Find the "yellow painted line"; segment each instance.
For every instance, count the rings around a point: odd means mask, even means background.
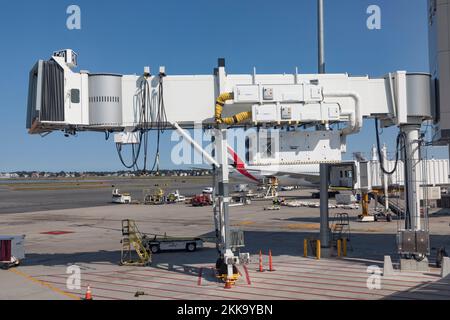
[[[316,230],[320,229],[320,225],[316,224],[288,224],[285,228],[297,230],[298,229]]]
[[[363,230],[365,229],[358,230],[360,231],[364,231],[372,233],[374,233],[384,231],[380,228],[371,228],[367,229]]]
[[[236,224],[239,226],[243,226],[255,224],[255,222],[253,221],[242,221]]]
[[[39,280],[23,272],[16,269],[9,269],[9,271],[14,273],[30,281],[38,284],[42,286],[46,287],[55,292],[63,295],[74,300],[81,300],[79,296],[66,292],[53,286],[48,283],[44,282],[46,281]]]

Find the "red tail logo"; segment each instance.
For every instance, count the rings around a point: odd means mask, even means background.
[[[232,158],[234,162],[233,167],[235,167],[238,172],[248,178],[256,182],[259,182],[259,180],[247,171],[246,168],[245,164],[239,157],[234,150],[230,147],[228,147],[228,151]]]

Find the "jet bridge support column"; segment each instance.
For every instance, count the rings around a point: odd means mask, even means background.
[[[216,140],[219,162],[221,166],[217,171],[218,175],[216,178],[217,180],[217,193],[219,202],[218,211],[220,224],[221,228],[220,229],[221,253],[223,254],[230,248],[229,233],[229,173],[227,155],[227,129],[218,129],[216,132]]]
[[[215,192],[217,196],[216,202],[215,214],[219,223],[220,228],[219,233],[218,244],[220,255],[217,265],[220,276],[226,276],[225,283],[232,283],[236,276],[234,271],[236,270],[235,265],[239,261],[235,256],[231,246],[230,232],[229,209],[230,198],[229,195],[229,179],[228,156],[227,127],[220,125],[214,130],[215,138],[215,149],[217,152],[217,158],[219,161],[220,167],[215,178],[217,182],[215,187],[218,189]],[[217,79],[217,88],[220,93],[225,92],[226,86],[226,82],[225,59],[218,59],[218,67],[215,71]]]
[[[220,254],[217,265],[216,265],[219,270],[219,274],[226,277],[225,281],[232,281],[234,278],[234,265],[236,262],[233,252],[231,248],[230,233],[229,204],[230,200],[229,193],[229,180],[228,157],[227,129],[215,129],[215,137],[216,149],[220,167],[216,172],[217,174],[215,178],[217,191],[215,191],[217,195],[214,212],[216,223],[219,228],[219,234],[217,239],[218,243],[217,247],[218,247]]]
[[[420,168],[420,142],[419,138],[420,132],[420,125],[407,125],[401,127],[401,131],[405,134],[406,158],[405,179],[405,206],[407,209],[406,219],[405,224],[406,222],[405,228],[415,231],[422,230],[421,222],[420,203],[420,196],[419,192],[420,184],[419,178]]]
[[[329,182],[329,168],[328,164],[320,164],[320,240],[322,248],[330,248],[330,239],[329,216],[329,196],[328,192]]]

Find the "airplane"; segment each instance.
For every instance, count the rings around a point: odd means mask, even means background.
[[[286,186],[299,186],[307,188],[319,188],[320,178],[319,164],[303,165],[270,166],[259,166],[246,164],[231,147],[228,147],[228,152],[231,159],[231,169],[229,175],[234,182],[243,183],[266,184],[272,178],[277,178],[279,185]]]

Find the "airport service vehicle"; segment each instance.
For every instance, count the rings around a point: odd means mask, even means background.
[[[186,201],[186,197],[182,195],[180,195],[179,190],[177,190],[174,192],[169,194],[167,197],[166,201],[169,203],[173,203],[182,202]]]
[[[146,194],[144,198],[144,204],[157,205],[162,205],[166,203],[166,198],[164,195],[164,190],[160,188],[157,188],[150,193]]]
[[[152,263],[152,255],[164,251],[185,250],[189,252],[193,252],[203,247],[204,240],[200,238],[180,237],[169,237],[165,234],[164,236],[147,234],[140,232],[135,221],[128,219],[122,220],[121,256],[120,265],[131,265],[146,266]]]
[[[209,206],[213,204],[212,203],[211,195],[207,194],[203,194],[201,195],[197,195],[192,198],[192,206],[197,207]]]
[[[25,234],[20,236],[0,236],[0,266],[5,269],[9,269],[9,268],[14,266],[18,266],[23,259],[25,259],[25,253],[24,246]]]
[[[294,187],[292,186],[282,186],[281,189],[281,191],[290,191],[294,190]]]
[[[234,190],[236,192],[242,193],[245,192],[249,192],[250,188],[249,190],[249,185],[247,184],[237,184],[239,185],[235,185]]]
[[[118,204],[130,204],[131,202],[131,195],[127,193],[122,193],[121,194],[119,189],[114,189],[112,193],[112,202]]]
[[[212,187],[208,187],[202,190],[203,195],[204,194],[211,194],[213,193],[213,189]]]
[[[178,237],[159,236],[149,237],[148,235],[144,235],[142,241],[144,246],[153,254],[165,251],[174,251],[185,250],[189,252],[193,252],[198,249],[203,248],[204,241],[200,238]]]

